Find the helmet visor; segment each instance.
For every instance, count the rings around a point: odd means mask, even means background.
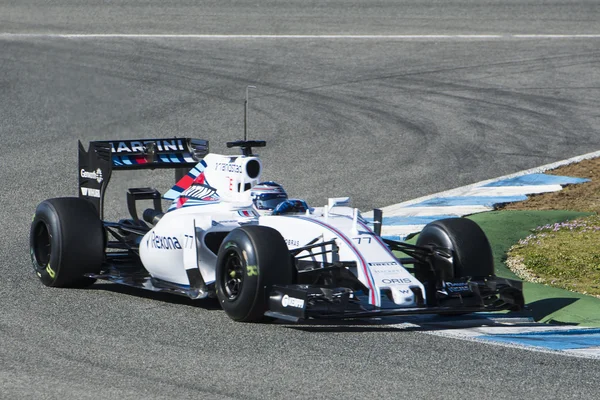
[[[287,199],[286,195],[282,193],[275,194],[263,194],[259,196],[254,200],[254,204],[257,209],[264,210],[266,209],[271,210],[275,208],[279,204]]]

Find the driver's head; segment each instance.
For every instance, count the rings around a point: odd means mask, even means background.
[[[287,194],[281,185],[271,181],[266,182],[262,182],[254,186],[251,190],[251,196],[254,208],[262,215],[271,215],[276,206],[280,203],[288,199]]]

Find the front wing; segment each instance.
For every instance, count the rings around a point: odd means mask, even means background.
[[[522,282],[514,280],[492,276],[476,280],[472,279],[468,280],[450,282],[437,290],[436,299],[430,299],[426,305],[424,301],[419,302],[416,307],[408,307],[400,308],[391,306],[383,307],[378,307],[368,304],[367,294],[353,291],[348,288],[315,286],[311,285],[274,285],[271,290],[268,301],[268,309],[264,315],[293,322],[310,319],[349,319],[418,314],[464,314],[476,312],[486,312],[508,310],[518,310],[524,308],[524,300],[522,292]]]

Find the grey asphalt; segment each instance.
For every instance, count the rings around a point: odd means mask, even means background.
[[[247,325],[232,322],[213,304],[130,290],[110,284],[97,284],[86,290],[49,289],[40,284],[29,266],[28,225],[37,203],[49,197],[76,195],[76,140],[189,136],[209,139],[214,152],[226,152],[224,142],[242,137],[245,85],[258,86],[251,94],[249,137],[267,140],[269,146],[261,151],[266,177],[283,183],[292,196],[304,197],[313,205],[323,205],[328,197],[347,195],[364,211],[600,149],[598,125],[600,38],[530,39],[334,39],[58,38],[61,33],[430,35],[435,34],[600,34],[600,7],[594,2],[535,2],[280,1],[276,2],[0,1],[0,33],[22,34],[0,37],[0,321],[0,399],[167,398],[337,398],[350,396],[394,398],[595,398],[600,388],[599,361],[442,338],[379,323],[336,326]],[[173,181],[169,173],[130,172],[114,177],[106,201],[109,217],[124,216],[125,188],[152,184],[165,191]]]

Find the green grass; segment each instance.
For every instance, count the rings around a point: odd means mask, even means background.
[[[496,211],[472,215],[468,217],[478,223],[487,235],[493,251],[496,268],[496,274],[499,276],[513,279],[518,277],[506,267],[506,255],[508,251],[514,244],[530,235],[536,227],[574,219],[591,215],[589,213],[566,211]]]
[[[594,215],[561,223],[549,224],[535,228],[533,233],[521,240],[508,251],[514,268],[522,273],[516,273],[523,278],[565,289],[596,296],[600,296],[600,216]]]

